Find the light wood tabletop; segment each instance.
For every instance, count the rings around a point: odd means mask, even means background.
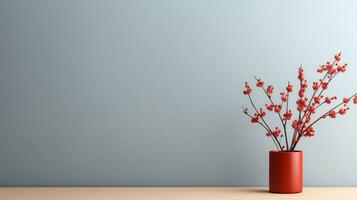
[[[27,187],[23,188],[15,187],[2,187],[0,190],[0,199],[3,200],[84,200],[110,200],[114,199],[119,200],[281,200],[279,199],[289,200],[357,200],[357,188],[346,188],[330,187],[332,188],[322,187],[304,188],[303,192],[298,194],[273,194],[268,192],[266,188],[252,187],[41,187]]]

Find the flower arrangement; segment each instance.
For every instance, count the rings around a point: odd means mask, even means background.
[[[265,108],[257,107],[254,103],[251,95],[253,90],[249,83],[245,82],[243,94],[247,96],[251,105],[254,110],[252,115],[247,108],[243,107],[243,113],[250,118],[252,123],[261,125],[266,131],[266,136],[272,139],[278,151],[294,151],[297,145],[302,137],[313,137],[315,133],[314,125],[321,120],[329,118],[333,119],[339,116],[345,115],[349,110],[348,104],[353,101],[354,104],[357,104],[357,93],[343,99],[326,112],[323,112],[319,117],[313,117],[321,106],[331,105],[339,99],[335,96],[323,96],[324,92],[328,89],[331,82],[335,77],[345,72],[348,65],[347,63],[341,64],[341,53],[337,53],[334,57],[333,63],[328,61],[324,64],[318,67],[317,71],[322,77],[317,81],[312,83],[312,95],[309,99],[305,94],[308,87],[308,83],[304,76],[304,71],[301,65],[298,69],[298,73],[299,87],[297,91],[298,98],[296,104],[297,113],[294,120],[292,119],[293,115],[289,102],[293,91],[293,86],[289,81],[284,91],[280,92],[280,99],[278,104],[272,97],[274,89],[275,88],[271,85],[266,86],[263,80],[254,76],[256,83],[256,87],[262,90],[267,97],[268,102],[265,106]],[[282,129],[278,127],[271,128],[266,121],[267,112],[275,113],[280,120]],[[288,137],[288,123],[291,124],[292,130],[292,136],[290,140]],[[285,137],[285,142],[280,140]]]

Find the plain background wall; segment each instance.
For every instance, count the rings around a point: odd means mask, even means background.
[[[171,186],[228,186],[262,186],[267,185],[268,151],[275,148],[260,127],[251,125],[242,113],[241,106],[249,106],[248,101],[242,94],[244,80],[253,81],[253,75],[264,77],[265,81],[275,85],[278,92],[285,86],[288,80],[296,81],[297,67],[304,64],[307,80],[317,80],[316,67],[332,57],[336,52],[343,51],[343,57],[351,66],[348,73],[336,79],[328,94],[333,95],[348,96],[357,90],[357,1],[284,1],[186,0],[168,1],[152,0],[148,1],[80,0],[1,0],[0,5],[0,186],[66,185]],[[348,116],[331,121],[323,121],[317,128],[316,136],[302,141],[298,148],[304,150],[305,186],[357,186],[357,126],[357,107],[353,106]],[[254,99],[264,104],[262,93],[254,93]]]

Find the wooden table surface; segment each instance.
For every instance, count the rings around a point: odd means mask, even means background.
[[[357,188],[340,188],[334,187],[328,188],[324,187],[304,188],[304,192],[297,194],[273,194],[268,192],[266,188],[242,187],[66,187],[44,187],[40,188],[36,187],[27,187],[23,188],[15,187],[2,187],[0,190],[0,199],[3,200],[113,200],[186,200],[281,200],[279,199],[289,200],[357,200]]]

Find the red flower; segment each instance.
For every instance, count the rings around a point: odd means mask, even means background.
[[[295,129],[297,129],[298,125],[298,120],[294,120],[292,124],[292,127]]]
[[[266,116],[266,112],[261,108],[260,109],[260,113],[261,117],[265,117]]]
[[[271,137],[271,136],[278,137],[280,136],[281,131],[277,126],[276,129],[274,131],[270,131],[266,133],[266,136]]]
[[[329,70],[329,73],[332,75],[336,73],[336,69],[334,68],[333,68]]]
[[[342,115],[346,114],[347,109],[343,108],[342,108],[338,111],[340,115]]]
[[[271,95],[273,92],[274,87],[271,85],[270,84],[267,88],[267,90],[266,90],[269,95]]]
[[[252,91],[252,90],[248,82],[245,82],[245,90],[243,92],[244,95],[250,95]]]
[[[272,111],[273,111],[273,110],[275,106],[274,104],[270,104],[270,105],[267,104],[265,105],[267,110]]]
[[[281,130],[277,127],[274,129],[276,130],[271,133],[276,137],[280,137],[279,136],[281,132]]]
[[[328,82],[323,82],[321,83],[322,89],[326,90],[328,87]]]
[[[333,101],[331,100],[335,100],[338,98],[335,96],[330,98],[328,97],[325,98],[325,103],[329,104]]]
[[[299,96],[300,98],[304,97],[304,94],[305,90],[304,89],[300,89],[299,92]]]
[[[320,101],[321,97],[314,97],[314,103],[318,104],[322,103]]]
[[[289,84],[288,85],[286,88],[287,92],[292,92],[293,88],[293,85]]]
[[[292,114],[291,110],[289,110],[289,111],[283,114],[284,121],[285,120],[291,120]]]
[[[346,104],[348,103],[350,99],[349,99],[345,97],[344,99],[343,97],[343,103]]]
[[[310,126],[305,132],[304,135],[305,137],[309,137],[314,136],[315,131],[314,131],[313,127]]]
[[[264,82],[260,79],[258,79],[256,85],[258,87],[263,87],[264,86]]]
[[[304,71],[302,67],[299,67],[298,75],[298,79],[301,81],[305,80],[304,79]]]
[[[277,114],[278,113],[281,111],[282,106],[280,105],[275,105],[274,110]]]
[[[302,121],[300,120],[294,120],[292,124],[292,126],[295,130],[296,129],[300,126],[302,125]]]
[[[296,102],[297,104],[297,110],[299,111],[303,111],[307,106],[307,101],[305,97],[305,99],[301,98]]]
[[[254,123],[258,123],[259,121],[259,114],[255,113],[254,116],[253,118],[252,116],[251,122]]]
[[[318,82],[313,82],[313,86],[312,87],[314,91],[318,90],[319,86]]]
[[[334,57],[337,62],[339,62],[341,59],[341,53],[338,54],[337,53]]]
[[[318,69],[317,70],[318,73],[322,73],[324,70],[323,66],[322,66]]]
[[[308,81],[304,80],[303,79],[301,87],[305,89],[308,87],[307,82]]]
[[[286,94],[283,92],[280,93],[282,102],[287,102],[288,98]]]
[[[337,68],[337,71],[342,73],[346,71],[347,63],[342,66],[338,66]]]
[[[266,136],[271,137],[273,135],[272,132],[270,132],[270,131],[266,133]]]
[[[308,112],[311,114],[315,113],[315,107],[313,106],[309,106]]]
[[[329,112],[329,116],[332,118],[336,118],[336,112],[333,110]]]
[[[353,103],[356,104],[357,104],[357,96],[355,96],[353,100]]]
[[[300,98],[304,97],[304,93],[305,93],[307,87],[308,87],[306,79],[305,81],[304,79],[301,83],[301,87],[299,91],[299,96]]]
[[[308,115],[305,120],[305,123],[308,124],[310,123],[311,119]]]

